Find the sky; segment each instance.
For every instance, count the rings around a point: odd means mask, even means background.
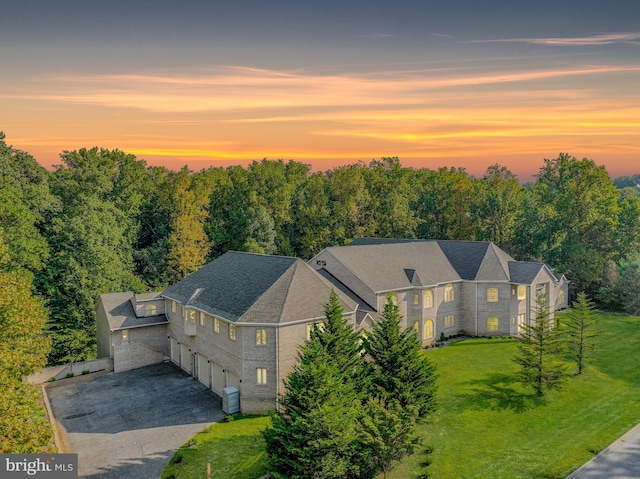
[[[212,166],[244,165],[263,158],[301,161],[321,171],[345,164],[397,155],[403,165],[419,168],[460,167],[479,177],[490,164],[504,164],[526,182],[540,170],[544,158],[556,158],[561,152],[604,164],[612,177],[640,173],[640,3],[636,0],[565,0],[526,2],[512,0],[384,1],[318,1],[114,0],[109,2],[4,0],[0,2],[0,126],[8,144],[32,154],[46,168],[59,163],[62,151],[96,146],[126,151],[154,165],[198,170]]]

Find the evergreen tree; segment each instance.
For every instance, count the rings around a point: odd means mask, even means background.
[[[413,406],[417,407],[418,417],[423,418],[436,410],[435,394],[436,390],[435,366],[421,352],[420,344],[414,329],[410,328],[402,331],[400,326],[401,316],[392,296],[388,295],[381,318],[373,327],[371,335],[364,340],[364,349],[371,359],[371,392],[374,397],[378,397],[389,403],[394,400],[398,401],[401,407],[406,408]]]
[[[263,433],[274,476],[278,478],[301,479],[340,478],[361,477],[359,469],[361,461],[356,457],[360,450],[357,445],[360,404],[352,383],[344,380],[336,363],[320,343],[316,341],[308,341],[300,350],[298,362],[284,382],[285,392],[281,399],[281,410],[271,416],[272,424]]]
[[[596,326],[596,322],[592,312],[594,305],[584,292],[580,292],[573,304],[573,310],[568,316],[568,320],[566,324],[568,333],[568,347],[571,354],[576,362],[578,375],[582,374],[584,366],[588,363],[591,353],[595,350]]]
[[[371,398],[365,405],[362,419],[361,446],[366,453],[366,457],[370,460],[370,467],[366,469],[380,473],[386,478],[388,472],[407,455],[411,455],[420,442],[420,438],[416,432],[416,418],[419,410],[414,406],[403,407],[395,400],[385,402],[377,398]]]
[[[363,362],[363,353],[359,335],[349,323],[347,319],[343,315],[344,309],[335,290],[331,290],[329,302],[324,306],[325,319],[321,328],[314,328],[311,333],[311,340],[316,341],[325,349],[336,365],[341,373],[345,374],[350,380],[357,371],[358,367],[362,366]]]
[[[537,396],[543,397],[546,390],[560,389],[566,377],[566,366],[560,359],[564,349],[563,339],[559,330],[553,326],[548,309],[547,300],[543,294],[539,294],[536,299],[535,318],[535,324],[525,324],[521,326],[521,339],[518,346],[519,352],[514,361],[520,365],[523,379],[532,386]]]

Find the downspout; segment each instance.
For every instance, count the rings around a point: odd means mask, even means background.
[[[276,325],[275,332],[276,340],[275,338],[276,358],[276,411],[280,410],[279,409],[279,389],[280,385],[279,368],[279,325]]]
[[[476,301],[475,308],[475,335],[477,338],[478,334],[478,282],[476,281],[475,285],[476,289],[475,296],[475,303]]]

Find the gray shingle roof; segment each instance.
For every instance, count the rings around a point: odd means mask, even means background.
[[[103,304],[110,330],[127,329],[166,323],[169,322],[164,314],[152,316],[136,317],[131,301],[134,296],[132,292],[124,292],[120,293],[100,294],[99,301]],[[159,293],[153,293],[155,296]]]
[[[234,252],[228,252],[164,291],[163,296],[234,322],[270,323],[285,322],[320,317],[324,316],[323,305],[329,298],[331,285],[321,277],[300,259],[287,257],[262,255]],[[355,310],[355,303],[342,294],[341,299],[347,312]]]
[[[540,270],[544,268],[544,264],[539,262],[521,262],[511,261],[509,265],[510,276],[511,282],[521,284],[531,284],[540,271]]]
[[[491,242],[436,240],[405,240],[382,238],[358,238],[346,247],[326,248],[331,254],[376,292],[411,286],[423,286],[457,280],[504,281],[530,284],[545,264],[538,262],[518,262]]]

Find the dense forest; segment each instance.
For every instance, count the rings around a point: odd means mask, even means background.
[[[46,308],[46,336],[51,337],[50,364],[91,359],[96,353],[94,306],[99,293],[159,290],[187,275],[228,250],[297,256],[306,260],[328,245],[344,245],[357,236],[492,241],[519,260],[543,260],[570,278],[573,292],[584,291],[604,307],[625,309],[637,315],[640,308],[640,176],[611,179],[604,168],[587,159],[578,160],[566,154],[543,161],[533,183],[521,185],[517,177],[504,166],[492,165],[481,178],[472,177],[463,168],[417,169],[403,167],[397,157],[333,168],[325,172],[312,172],[309,165],[294,161],[255,161],[247,167],[211,168],[196,172],[147,165],[145,161],[118,150],[94,148],[62,152],[60,165],[48,172],[31,155],[7,145],[0,132],[0,272],[17,275],[32,286],[33,298]]]

